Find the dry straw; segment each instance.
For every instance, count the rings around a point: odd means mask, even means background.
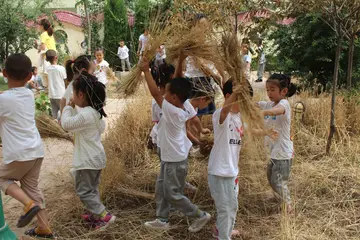
[[[60,138],[65,139],[71,141],[73,140],[71,135],[63,130],[63,129],[59,124],[58,122],[57,122],[47,114],[45,113],[39,113],[41,114],[37,114],[35,119],[36,121],[36,125],[38,129],[41,136],[44,137],[49,137]]]

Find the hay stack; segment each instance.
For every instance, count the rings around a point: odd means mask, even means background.
[[[63,128],[53,119],[48,115],[45,113],[40,113],[38,114],[37,114],[35,119],[36,121],[36,125],[38,129],[40,134],[43,138],[47,137],[51,137],[65,139],[70,141],[74,141],[71,135],[63,130]]]

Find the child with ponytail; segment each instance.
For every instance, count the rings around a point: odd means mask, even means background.
[[[105,129],[105,122],[102,118],[107,116],[103,108],[105,104],[106,93],[104,84],[98,81],[96,77],[84,71],[77,77],[73,83],[73,98],[64,109],[61,123],[63,128],[67,131],[75,133],[75,147],[72,172],[74,176],[76,192],[82,202],[88,211],[82,215],[83,220],[87,222],[91,228],[101,229],[106,227],[115,221],[116,217],[109,213],[100,200],[99,186],[101,171],[105,168],[106,162],[106,155],[101,140],[101,135]],[[83,109],[79,112],[75,113],[74,109],[75,105]]]
[[[270,100],[269,102],[263,101],[258,103],[261,109],[265,118],[265,123],[266,127],[275,129],[278,133],[278,138],[273,141],[268,137],[266,137],[266,142],[270,149],[271,153],[270,162],[268,165],[267,177],[270,185],[274,191],[282,200],[285,204],[288,212],[292,211],[290,192],[288,188],[288,181],[294,154],[293,143],[290,137],[291,119],[291,106],[286,98],[293,96],[296,92],[296,84],[291,83],[291,79],[287,76],[282,74],[274,74],[266,81],[266,88],[268,96]]]
[[[67,87],[64,95],[60,103],[60,110],[62,114],[62,112],[64,108],[70,101],[73,95],[73,85],[74,79],[76,79],[83,71],[87,72],[91,74],[93,74],[94,70],[94,66],[91,60],[91,56],[87,55],[82,55],[73,60],[68,60],[66,63],[66,72],[67,78],[70,82]]]

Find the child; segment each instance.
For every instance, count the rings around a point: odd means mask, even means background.
[[[91,74],[94,72],[94,68],[93,64],[91,60],[91,56],[87,55],[82,55],[73,60],[68,60],[66,63],[66,70],[67,78],[70,82],[67,88],[66,89],[62,99],[61,98],[60,107],[60,112],[62,113],[64,108],[70,101],[73,95],[73,83],[76,78],[84,71],[85,71]],[[75,110],[78,111],[79,107],[75,106]]]
[[[149,40],[150,34],[149,36],[149,31],[148,29],[144,29],[144,33],[140,35],[139,40],[137,55],[141,57],[143,52],[144,52]]]
[[[262,82],[263,80],[263,76],[265,69],[266,62],[266,58],[262,41],[260,38],[258,45],[259,63],[257,77],[258,75],[258,79],[254,82]]]
[[[238,207],[238,175],[239,171],[238,167],[240,151],[242,143],[243,131],[243,126],[237,101],[237,90],[233,88],[233,80],[228,80],[223,87],[223,93],[225,98],[225,102],[223,107],[214,113],[212,118],[214,129],[214,145],[211,151],[208,168],[208,178],[211,195],[214,200],[217,212],[216,231],[214,235],[220,240],[230,240],[232,236],[239,235],[238,231],[233,231]]]
[[[209,214],[202,211],[187,198],[182,194],[185,184],[188,166],[187,157],[192,144],[186,135],[186,121],[195,117],[196,113],[194,109],[187,100],[190,94],[191,86],[190,82],[186,79],[182,78],[175,78],[171,80],[166,89],[164,96],[160,93],[149,71],[149,66],[148,62],[142,62],[142,66],[149,89],[152,95],[162,110],[163,114],[158,127],[159,137],[159,144],[161,151],[161,168],[156,187],[156,210],[157,220],[146,222],[145,226],[149,228],[166,230],[169,229],[168,217],[169,218],[170,205],[184,214],[197,218],[189,228],[189,232],[198,232],[204,227],[211,218]]]
[[[96,60],[94,61],[96,66],[94,74],[100,82],[107,86],[108,81],[107,78],[107,73],[109,70],[109,63],[105,60],[104,59],[104,54],[103,49],[99,48],[97,48],[95,52],[95,54]]]
[[[259,102],[260,109],[263,109],[263,114],[265,118],[265,125],[269,128],[274,128],[278,133],[278,137],[276,141],[271,142],[269,138],[266,139],[271,151],[271,160],[268,166],[267,178],[270,184],[275,193],[279,195],[285,203],[288,213],[292,211],[290,192],[287,185],[290,173],[294,152],[293,147],[293,143],[290,137],[291,117],[291,108],[289,102],[285,99],[295,94],[296,90],[296,86],[292,84],[290,78],[281,74],[273,74],[266,83],[267,92],[270,102]]]
[[[44,151],[42,141],[35,123],[35,101],[33,93],[24,87],[25,83],[31,78],[31,62],[29,58],[22,54],[13,54],[7,58],[3,72],[4,76],[8,78],[8,90],[0,94],[0,128],[3,150],[3,161],[0,166],[0,187],[5,194],[9,195],[23,204],[25,213],[20,218],[16,227],[24,227],[30,223],[35,216],[37,216],[38,227],[26,231],[24,234],[35,237],[53,238],[53,235],[49,227],[49,223],[44,203],[44,198],[38,186],[39,176],[44,155]],[[21,188],[14,182],[19,180]]]
[[[243,44],[242,47],[242,52],[244,61],[245,69],[245,76],[248,81],[252,80],[251,79],[251,57],[249,53],[249,46],[247,44]]]
[[[31,81],[33,81],[35,85],[38,89],[43,89],[43,88],[40,76],[38,75],[38,71],[37,67],[33,66],[32,69],[32,76]]]
[[[105,123],[102,118],[107,116],[103,109],[106,96],[105,86],[92,75],[84,71],[78,77],[73,83],[74,92],[73,93],[73,101],[70,101],[69,105],[64,108],[61,121],[62,127],[67,131],[75,133],[75,147],[72,172],[75,178],[76,193],[89,212],[81,216],[92,227],[96,229],[104,228],[115,221],[116,217],[107,212],[104,205],[100,201],[99,185],[100,181],[101,170],[105,168],[106,160],[105,152],[101,140],[101,135],[105,129]],[[76,113],[74,111],[74,106],[78,106],[83,109]]]
[[[60,101],[62,98],[65,92],[65,81],[67,78],[66,71],[64,67],[59,65],[57,65],[58,61],[58,59],[56,51],[52,50],[47,50],[46,55],[47,61],[51,63],[51,65],[47,68],[49,85],[48,86],[49,91],[49,95],[52,111],[52,115],[54,119],[58,120],[60,119],[60,115],[58,113],[60,109]]]
[[[119,48],[118,49],[118,55],[121,61],[122,69],[123,72],[125,72],[125,62],[126,64],[129,72],[131,69],[131,67],[129,59],[129,50],[127,46],[126,46],[124,41],[122,39],[119,44],[120,44]]]

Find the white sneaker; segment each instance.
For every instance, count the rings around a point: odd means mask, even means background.
[[[153,229],[162,230],[167,230],[171,227],[170,226],[168,222],[163,222],[158,219],[153,220],[155,221],[151,221],[144,223],[145,227]]]
[[[210,220],[211,219],[211,215],[207,213],[205,213],[205,215],[195,220],[189,228],[188,227],[189,232],[195,233],[200,231]]]

